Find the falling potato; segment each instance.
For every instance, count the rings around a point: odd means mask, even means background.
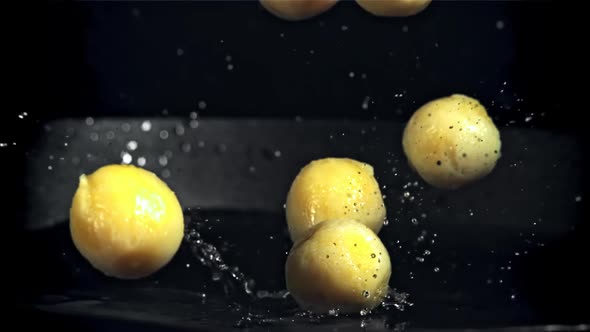
[[[336,309],[343,313],[356,313],[365,309],[372,309],[381,303],[387,294],[389,281],[391,274],[391,264],[389,254],[380,239],[371,229],[356,221],[344,219],[324,221],[309,231],[290,251],[285,267],[287,288],[301,308],[318,313],[327,313],[332,309]]]
[[[76,248],[91,265],[108,276],[124,279],[136,279],[150,275],[166,265],[176,253],[182,240],[184,229],[184,220],[181,207],[175,195],[166,184],[151,172],[131,165],[109,165],[100,168],[90,175],[82,175],[70,209],[70,233]]]
[[[411,166],[425,181],[433,186],[446,189],[455,189],[484,177],[493,170],[500,156],[501,143],[499,131],[483,106],[476,99],[460,94],[456,94],[431,101],[419,108],[412,116],[405,128],[402,142],[404,152]]]
[[[297,21],[307,19],[318,15],[325,12],[334,6],[338,0],[260,0],[261,5],[272,14],[280,18],[291,21]]]
[[[368,12],[376,16],[389,17],[403,17],[415,15],[424,10],[431,2],[431,0],[355,0],[359,5]]]
[[[325,220],[346,218],[356,220],[364,224],[376,233],[381,229],[386,215],[386,210],[378,183],[374,176],[373,166],[348,158],[325,158],[311,162],[303,168],[295,178],[287,195],[286,210],[286,217],[291,238],[295,243],[313,226]]]

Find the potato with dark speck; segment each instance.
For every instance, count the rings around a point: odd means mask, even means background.
[[[286,208],[286,217],[291,238],[295,243],[308,230],[318,223],[330,219],[354,219],[366,225],[376,233],[381,229],[386,215],[386,211],[379,185],[375,179],[373,167],[368,164],[346,158],[326,158],[313,161],[300,170],[292,184],[287,197]]]
[[[404,130],[402,142],[404,152],[412,168],[428,183],[436,187],[446,189],[455,189],[487,176],[494,168],[501,154],[501,144],[500,133],[484,107],[478,100],[459,94],[449,96],[431,101],[419,108],[411,117]]]
[[[356,0],[357,3],[364,9],[374,15],[384,17],[405,17],[415,15],[424,10],[431,2],[431,0]]]
[[[306,233],[305,237],[295,244],[288,256],[285,269],[287,289],[301,308],[318,313],[326,313],[332,309],[337,309],[343,313],[356,313],[364,309],[373,309],[382,302],[388,292],[388,285],[391,274],[391,264],[389,254],[378,236],[371,230],[364,225],[356,221],[343,219],[324,221]]]

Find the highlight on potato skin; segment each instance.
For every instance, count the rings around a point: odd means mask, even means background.
[[[287,196],[286,205],[286,215],[289,232],[292,240],[296,242],[310,229],[315,225],[325,220],[347,218],[354,219],[366,225],[376,233],[380,231],[386,216],[386,211],[379,185],[375,179],[373,167],[366,163],[347,158],[325,158],[312,161],[302,168],[293,181]]]
[[[356,0],[358,5],[368,12],[376,16],[385,17],[405,17],[415,15],[421,12],[428,7],[432,0]]]
[[[275,16],[288,21],[299,21],[311,18],[321,14],[332,8],[339,0],[260,0],[261,5],[268,11]]]
[[[480,179],[491,173],[501,155],[501,144],[500,133],[483,105],[475,99],[461,94],[455,94],[428,102],[417,110],[412,116],[404,129],[402,141],[403,149],[410,165],[426,182],[435,187],[446,189],[456,189]]]
[[[388,292],[391,273],[391,264],[389,254],[378,236],[366,226],[353,220],[341,219],[343,220],[327,220],[317,225],[306,234],[290,251],[285,267],[287,289],[301,308],[318,313],[326,313],[335,308],[342,313],[358,313],[362,310],[375,308],[383,301]]]
[[[152,274],[168,264],[177,251],[181,243],[184,231],[184,219],[181,207],[175,195],[164,182],[151,172],[131,165],[108,165],[100,168],[91,174],[80,176],[79,185],[74,195],[70,211],[70,234],[76,248],[93,267],[108,276],[123,279],[138,279]]]

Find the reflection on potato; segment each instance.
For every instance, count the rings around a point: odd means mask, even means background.
[[[382,302],[388,291],[388,285],[391,273],[391,264],[389,255],[383,244],[375,233],[362,224],[351,220],[330,220],[319,224],[307,233],[305,237],[293,247],[287,259],[286,266],[286,278],[287,288],[298,304],[303,308],[318,313],[325,313],[332,309],[338,309],[344,313],[358,312],[363,309],[372,309]]]
[[[328,10],[335,5],[338,0],[260,0],[261,5],[272,14],[283,19],[291,21],[295,21],[307,19],[318,15]]]
[[[175,195],[164,182],[151,172],[129,165],[109,165],[101,168],[88,176],[82,175],[70,209],[70,229],[73,242],[81,254],[97,269],[109,276],[125,279],[132,279],[144,277],[153,273],[168,263],[179,248],[183,236],[184,224],[181,207]]]
[[[356,0],[361,7],[372,14],[377,16],[388,17],[403,17],[417,14],[425,9],[431,2],[431,0]]]
[[[493,170],[500,155],[501,142],[499,132],[486,110],[477,100],[460,94],[456,94],[432,101],[424,105],[415,112],[407,124],[403,134],[403,148],[410,164],[427,183],[439,188],[454,189],[481,178],[488,174]]]
[[[291,238],[295,243],[307,231],[316,224],[325,220],[346,218],[356,220],[366,225],[376,233],[381,229],[386,213],[381,192],[374,176],[373,168],[368,164],[345,158],[326,158],[313,161],[304,167],[299,173],[293,182],[287,197],[286,208],[286,217]]]

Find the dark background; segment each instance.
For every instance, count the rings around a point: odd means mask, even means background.
[[[431,99],[453,93],[464,93],[480,99],[500,127],[536,128],[573,137],[586,147],[583,94],[578,93],[584,81],[580,51],[579,26],[583,21],[574,18],[579,9],[575,5],[549,1],[527,2],[435,2],[416,17],[387,19],[373,17],[351,2],[342,2],[324,15],[302,22],[285,22],[268,14],[254,1],[226,2],[86,2],[80,3],[53,1],[47,3],[47,20],[38,33],[45,38],[47,75],[45,89],[31,99],[42,98],[42,107],[28,110],[12,109],[1,112],[0,141],[10,145],[0,151],[12,172],[5,182],[13,185],[17,199],[14,223],[19,229],[25,193],[21,188],[27,148],[38,138],[39,128],[50,119],[94,116],[135,117],[170,115],[186,117],[195,110],[201,118],[213,117],[304,118],[406,121],[416,108]],[[581,273],[588,247],[585,243],[587,212],[584,208],[576,233],[538,262],[532,262],[531,274],[543,285],[559,285],[559,289],[546,293],[555,304],[556,316],[566,321],[579,321],[584,315],[584,306],[575,304],[574,298],[582,298],[588,292],[587,273]],[[24,252],[36,251],[34,244],[24,243],[20,248]],[[587,169],[587,157],[583,158],[579,168]],[[206,109],[198,109],[198,101],[206,101]],[[360,106],[369,99],[368,110]],[[28,271],[25,263],[20,271]]]

